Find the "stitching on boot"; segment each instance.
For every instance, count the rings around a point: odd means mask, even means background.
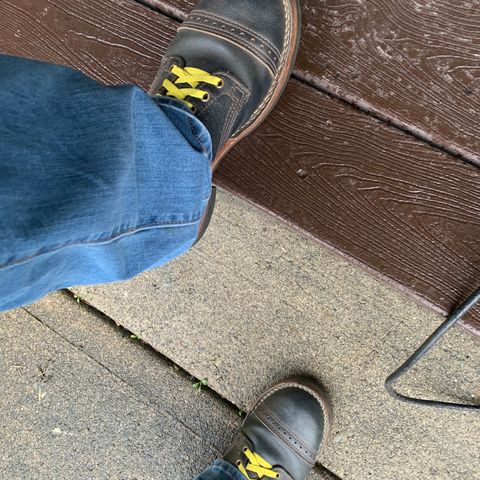
[[[253,123],[269,101],[273,95],[275,91],[279,78],[288,58],[288,46],[290,45],[292,34],[292,21],[291,14],[289,6],[289,0],[283,0],[283,2],[286,18],[287,29],[284,42],[283,49],[283,54],[281,62],[278,69],[277,76],[274,80],[270,89],[266,97],[262,103],[255,111],[252,115],[248,122],[241,126],[233,135],[234,137],[247,128]]]
[[[287,433],[299,443],[315,460],[317,452],[312,449],[304,440],[285,423],[272,411],[264,405],[259,405],[260,411],[268,417],[269,416],[273,418],[278,423],[281,428],[287,431]]]
[[[226,39],[239,43],[244,48],[248,50],[260,60],[267,65],[274,75],[277,73],[278,64],[280,63],[281,57],[273,47],[271,43],[264,40],[260,37],[251,33],[238,23],[217,17],[208,16],[202,13],[194,13],[184,24],[184,26],[191,26],[196,28],[196,29],[218,34]]]
[[[231,134],[232,127],[235,120],[244,106],[248,100],[250,96],[250,92],[243,88],[234,81],[234,87],[232,98],[232,106],[230,111],[226,119],[224,127],[222,133],[220,141],[220,145],[223,145],[227,141]],[[229,75],[225,73],[222,75],[231,79],[231,82],[235,80]]]
[[[252,36],[257,38],[261,41],[267,44],[273,52],[277,54],[278,57],[281,57],[281,53],[279,49],[268,39],[259,33],[253,30],[246,26],[232,20],[229,20],[214,13],[201,10],[196,10],[195,13],[198,12],[210,16],[211,18],[215,18],[219,21],[226,21],[230,22],[235,25],[240,27],[247,32]]]
[[[330,407],[315,391],[303,385],[297,383],[291,382],[293,383],[283,383],[274,387],[258,400],[257,406],[264,402],[268,398],[273,394],[283,389],[292,387],[293,388],[299,388],[305,391],[314,397],[320,405],[324,414],[324,430],[322,440],[323,445],[330,431],[331,427],[331,422],[330,417],[327,413]]]
[[[270,74],[274,77],[278,73],[276,67],[273,71],[270,64],[270,60],[269,58],[259,54],[261,53],[252,48],[247,44],[241,44],[234,38],[229,38],[222,29],[219,33],[219,31],[202,26],[204,25],[186,24],[188,25],[183,24],[179,29],[179,31],[184,30],[188,30],[192,31],[199,32],[209,35],[214,36],[232,44],[242,49],[250,55],[254,57],[255,60],[264,65]]]
[[[308,463],[312,465],[315,463],[317,452],[312,450],[306,443],[271,411],[262,405],[257,407],[256,412],[257,417],[261,419],[263,423],[271,425],[276,431],[275,433],[283,439],[285,443]]]
[[[201,114],[198,118],[202,121],[206,113],[215,106],[218,101],[223,97],[227,97],[231,102],[230,108],[223,124],[223,129],[219,141],[219,145],[224,144],[231,134],[232,126],[235,119],[250,97],[250,92],[233,77],[226,72],[215,72],[215,74],[229,79],[232,84],[232,88],[216,96],[214,100],[209,102],[206,107],[202,110]]]

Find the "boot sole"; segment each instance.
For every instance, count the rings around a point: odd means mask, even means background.
[[[273,93],[261,112],[252,124],[247,127],[236,136],[227,141],[225,145],[221,148],[212,162],[212,173],[217,169],[221,161],[234,146],[250,134],[260,126],[272,111],[280,99],[287,85],[294,67],[300,44],[301,21],[300,0],[284,0],[289,3],[291,11],[292,32],[290,44],[286,54],[286,62],[278,77],[275,81],[273,87]],[[212,190],[212,195],[200,224],[197,237],[195,244],[197,244],[203,237],[209,225],[215,207],[216,197],[216,191],[214,186]]]
[[[265,120],[279,101],[287,85],[293,70],[300,44],[301,16],[299,0],[284,0],[289,4],[291,12],[292,31],[290,44],[287,51],[285,65],[280,71],[272,86],[273,92],[260,113],[253,123],[243,130],[236,136],[227,141],[225,145],[218,151],[216,156],[212,163],[212,171],[215,171],[226,154],[238,143],[258,128]]]

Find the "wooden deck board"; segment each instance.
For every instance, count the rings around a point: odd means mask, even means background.
[[[217,182],[260,205],[399,285],[442,312],[450,310],[480,283],[480,204],[480,170],[440,151],[298,81],[292,81],[280,106],[261,129],[235,149],[220,169]],[[154,77],[164,51],[176,29],[176,23],[169,18],[129,0],[107,0],[100,2],[60,0],[5,0],[0,5],[0,51],[70,65],[105,83],[133,82],[147,88]],[[470,329],[480,331],[480,309],[470,319]]]
[[[294,80],[287,89],[285,98],[277,111],[256,134],[239,146],[219,171],[222,185],[307,231],[336,249],[373,268],[388,278],[407,287],[422,298],[431,300],[442,309],[469,295],[480,282],[480,173],[478,169],[420,143],[412,137],[393,129]]]
[[[421,138],[435,143],[448,151],[480,165],[480,5],[477,1],[433,0],[426,2],[414,0],[302,0],[303,20],[302,44],[296,68],[299,77],[413,133]],[[195,4],[195,0],[141,0],[146,3],[180,17],[184,16]]]

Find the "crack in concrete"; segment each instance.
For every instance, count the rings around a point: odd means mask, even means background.
[[[170,418],[176,423],[181,425],[204,445],[205,443],[204,438],[189,426],[179,419],[167,411],[164,410],[147,395],[143,392],[120,376],[109,367],[94,357],[79,345],[72,341],[64,335],[57,331],[31,311],[26,307],[21,308],[50,331],[73,347],[76,351],[81,353],[111,375],[137,394],[145,400],[147,404],[153,407]],[[214,445],[207,445],[207,447],[213,450],[217,453],[222,454],[222,452]],[[104,321],[106,316],[103,314],[98,316],[98,310],[95,309],[93,313]],[[73,301],[73,296],[68,295]],[[126,331],[122,326],[121,328]]]
[[[181,366],[155,349],[147,343],[143,343],[142,347],[149,350],[159,357],[162,362],[176,367],[178,372],[185,377],[195,378],[195,376],[191,374]],[[109,324],[113,325],[130,335],[131,333],[129,330],[122,326],[117,324],[113,319],[92,305],[82,300],[82,306],[88,310],[88,311]],[[204,390],[213,396],[218,401],[222,402],[234,411],[238,411],[241,408],[218,393],[209,386],[204,386]],[[341,480],[338,476],[319,463],[317,463],[316,467],[321,474],[328,476],[333,480]],[[66,297],[75,302],[74,293],[68,290],[64,291]],[[224,454],[217,448],[214,449],[221,454]]]
[[[53,328],[36,315],[29,311],[27,306],[24,310],[30,315],[77,350],[85,355],[94,362],[134,391],[140,395],[151,405],[159,409],[159,405],[154,402],[144,393],[121,377],[97,359],[93,357],[80,346],[76,344]],[[82,300],[80,305],[88,312],[118,331],[119,330],[129,336],[133,333],[121,325],[117,324],[113,319],[94,306]],[[144,348],[153,353],[164,364],[175,367],[178,374],[182,376],[186,379],[195,377],[182,367],[146,343],[137,344],[137,348]],[[216,401],[220,401],[233,411],[239,411],[240,407],[227,399],[214,390],[209,386],[205,386],[204,391],[213,396]],[[321,464],[317,462],[316,467],[318,473],[328,477],[332,480],[342,480]],[[183,422],[169,413],[161,410],[165,414],[183,426],[204,444],[203,438]],[[69,290],[64,290],[63,293],[66,299],[71,302],[78,303],[73,292]],[[207,446],[220,455],[224,454],[219,448],[214,445]]]

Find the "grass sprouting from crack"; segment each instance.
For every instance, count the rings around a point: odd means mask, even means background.
[[[199,393],[201,392],[203,387],[208,385],[208,379],[203,379],[193,384],[192,387],[195,390]]]

